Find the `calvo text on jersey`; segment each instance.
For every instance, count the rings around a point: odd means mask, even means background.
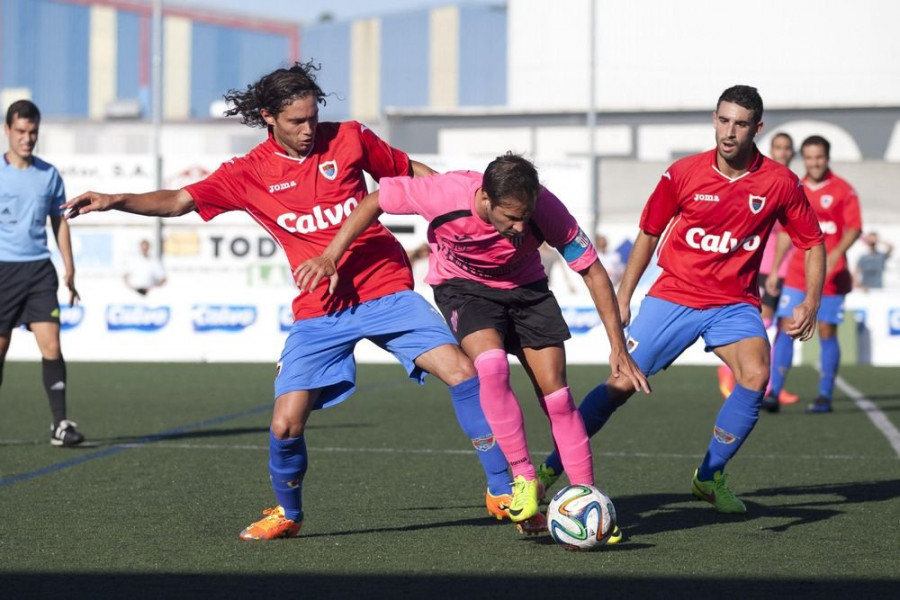
[[[688,230],[685,236],[686,241],[690,247],[708,252],[716,252],[724,254],[736,250],[739,246],[747,251],[753,251],[759,248],[761,241],[760,236],[754,235],[741,239],[735,238],[729,230],[720,235],[719,234],[707,233],[702,227],[695,227]]]
[[[279,215],[276,220],[279,226],[289,232],[306,234],[331,227],[340,225],[358,204],[356,198],[349,198],[341,204],[338,203],[329,208],[315,205],[310,213],[300,214],[290,212]]]

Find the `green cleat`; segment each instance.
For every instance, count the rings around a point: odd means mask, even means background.
[[[702,481],[698,478],[696,469],[692,482],[692,494],[696,497],[712,504],[717,512],[727,514],[743,514],[747,512],[745,504],[733,494],[726,482],[726,474],[716,470],[712,481]]]
[[[507,511],[511,520],[515,523],[518,523],[529,519],[535,516],[538,512],[538,488],[539,484],[537,479],[527,480],[521,474],[515,478],[513,485],[513,499]]]
[[[553,469],[547,466],[546,463],[542,463],[537,469],[536,473],[537,479],[541,485],[541,489],[539,489],[539,500],[542,500],[544,495],[560,476],[560,473],[555,473]]]

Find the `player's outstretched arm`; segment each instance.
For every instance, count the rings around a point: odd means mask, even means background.
[[[651,389],[646,378],[628,352],[622,326],[622,321],[615,292],[607,271],[597,259],[585,270],[581,274],[588,289],[605,328],[611,346],[610,363],[612,376],[617,378],[621,376],[627,377],[631,382],[635,390],[650,393]]]
[[[825,276],[825,266],[826,260],[824,242],[805,250],[806,297],[793,311],[793,321],[788,323],[784,333],[790,336],[805,341],[810,340],[815,331],[817,314],[820,305]]]
[[[334,293],[339,279],[336,266],[347,249],[378,217],[382,213],[378,199],[378,191],[366,196],[352,212],[321,256],[306,260],[293,271],[293,275],[301,293],[307,290],[311,292],[315,289],[323,278],[329,278],[328,294]]]
[[[617,295],[622,324],[629,325],[631,316],[630,305],[633,294],[650,261],[659,241],[659,236],[649,234],[641,230],[638,234],[628,260],[622,280],[619,286]]]
[[[181,216],[197,209],[193,198],[185,189],[178,190],[161,190],[139,194],[106,194],[90,191],[83,193],[62,205],[62,209],[66,211],[66,219],[73,219],[83,214],[98,211],[117,210],[146,216],[169,217]]]

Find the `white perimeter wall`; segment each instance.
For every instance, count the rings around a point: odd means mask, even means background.
[[[596,0],[596,107],[601,110],[657,110],[712,109],[721,91],[737,83],[757,86],[768,108],[863,107],[900,105],[900,36],[900,2],[889,0],[762,0],[744,4],[707,0],[642,0],[635,2]],[[589,0],[540,1],[536,0],[509,0],[508,102],[512,108],[582,108],[588,105]]]
[[[244,214],[229,213],[204,224],[195,213],[166,221],[164,231],[168,284],[143,298],[125,287],[121,277],[136,254],[140,239],[155,239],[155,220],[113,211],[72,220],[73,245],[81,303],[76,309],[63,309],[63,348],[68,360],[227,361],[276,362],[291,322],[289,305],[295,293],[286,259],[266,233]],[[47,155],[65,176],[69,198],[89,188],[105,191],[142,191],[152,188],[152,162],[149,157],[121,156]],[[550,280],[574,336],[567,344],[567,356],[571,363],[601,364],[608,360],[610,346],[581,279],[561,265],[552,272]],[[848,298],[847,309],[862,311],[871,342],[871,361],[877,365],[899,365],[900,357],[900,260],[896,257],[889,263],[886,278],[892,289],[870,294],[852,293]],[[563,199],[582,225],[591,222],[586,192],[589,174],[586,160],[537,161],[543,182]],[[164,168],[164,186],[178,188],[215,169],[224,157],[214,155],[169,157]],[[622,212],[603,219],[601,229],[614,249],[637,234],[636,214]],[[440,170],[482,169],[486,161],[477,157],[414,156]],[[25,331],[15,331],[8,356],[12,360],[36,360],[40,358],[33,337]],[[412,248],[425,240],[426,223],[417,217],[383,217],[385,224],[413,225],[413,232],[398,236],[405,247]],[[362,343],[357,349],[357,359],[364,362],[393,362],[391,357],[370,343]],[[679,360],[684,364],[716,364],[698,343]],[[900,249],[900,224],[872,224]],[[634,297],[633,313],[658,271],[652,264]],[[646,192],[633,203],[638,210],[659,174],[652,173],[652,180],[639,184]],[[849,254],[853,265],[864,248],[856,243]],[[417,289],[429,298],[428,287],[418,283]],[[59,290],[61,303],[67,300],[64,290]]]

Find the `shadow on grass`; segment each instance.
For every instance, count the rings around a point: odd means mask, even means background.
[[[900,497],[900,480],[876,481],[768,488],[739,494],[748,506],[748,513],[744,515],[720,515],[705,503],[700,501],[691,502],[692,498],[686,494],[654,494],[619,497],[615,501],[620,526],[628,537],[632,538],[666,531],[687,529],[731,521],[744,521],[765,518],[790,519],[787,523],[764,528],[771,531],[782,532],[793,527],[823,521],[845,512],[843,506],[850,504],[890,501]]]
[[[475,576],[467,575],[453,576],[312,574],[280,575],[181,574],[167,573],[151,574],[133,573],[100,574],[11,572],[0,575],[0,586],[6,598],[60,598],[72,599],[141,598],[165,598],[169,600],[206,597],[215,599],[248,598],[370,599],[375,598],[430,600],[448,598],[499,600],[510,598],[561,598],[576,594],[588,598],[693,598],[722,595],[723,590],[732,590],[739,598],[793,598],[804,597],[829,598],[864,597],[868,599],[895,598],[898,582],[885,580],[844,579],[828,581],[790,578],[758,579],[669,577],[619,577],[606,575],[595,577]]]

